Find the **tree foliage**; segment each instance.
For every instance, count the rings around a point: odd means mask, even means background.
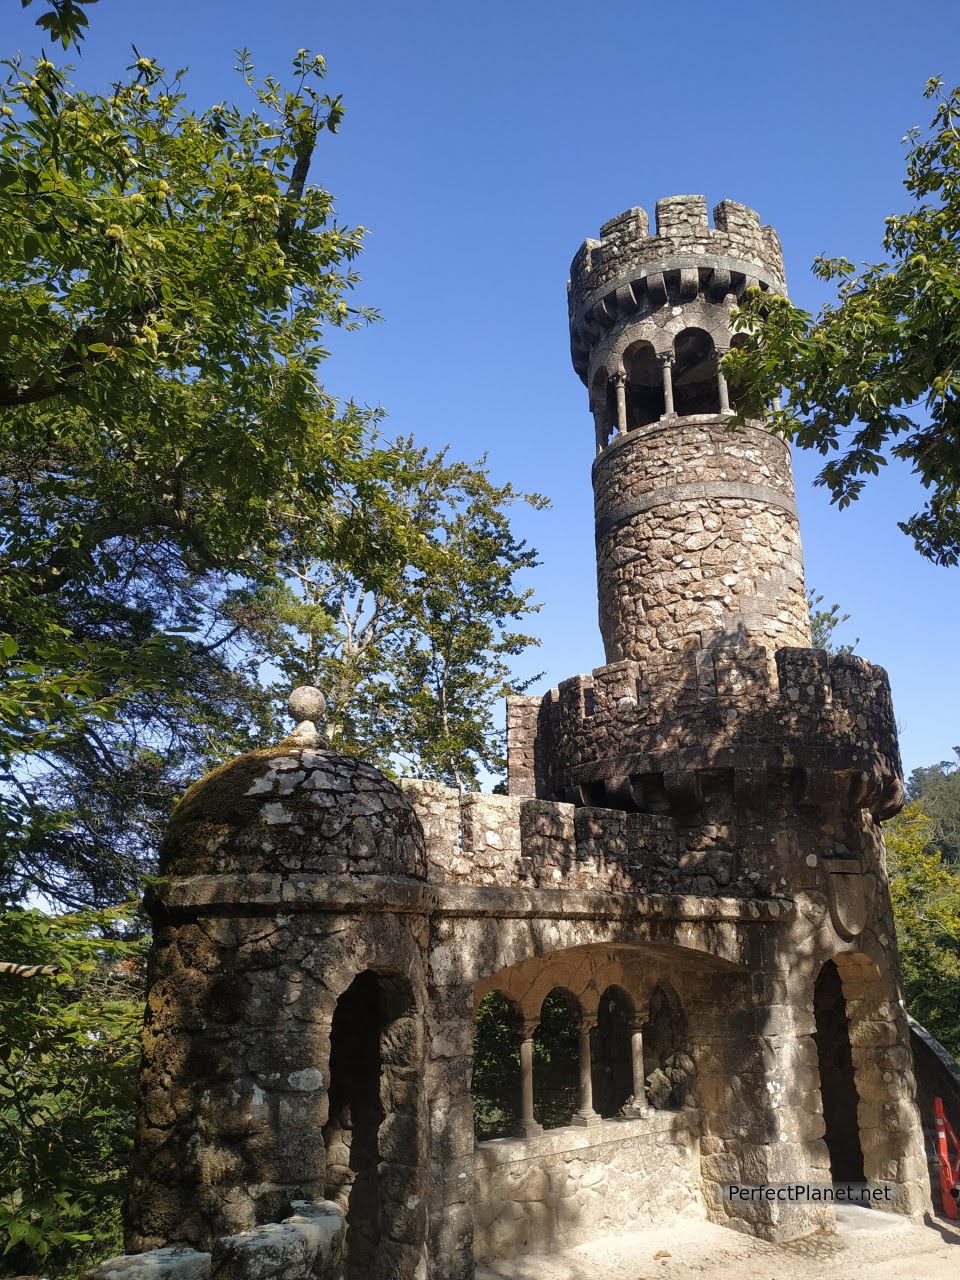
[[[36,21],[36,25],[44,30],[66,50],[71,44],[78,45],[84,40],[89,21],[83,6],[97,3],[97,0],[48,0],[50,7],[42,12]],[[22,7],[27,8],[32,4],[33,0],[21,0]]]
[[[849,620],[852,615],[841,613],[841,606],[836,602],[825,608],[823,606],[824,596],[812,589],[808,589],[807,598],[811,622],[811,638],[813,647],[820,649],[832,654],[852,653],[859,642],[859,637],[851,643],[840,644],[834,637],[836,630]]]
[[[910,1012],[956,1056],[960,1058],[960,872],[945,862],[940,852],[930,846],[931,822],[918,801],[912,801],[885,829],[891,895],[902,966],[905,998]]]
[[[6,1274],[40,1271],[65,1277],[83,1264],[120,1251],[119,1218],[133,1136],[134,1104],[142,1011],[142,950],[130,907],[53,917],[29,909],[0,914],[0,952],[26,964],[54,967],[54,976],[0,976],[0,1237],[5,1241],[0,1269]]]
[[[546,499],[491,482],[484,458],[474,465],[450,460],[447,449],[433,455],[406,437],[393,446],[402,463],[380,487],[376,512],[402,511],[409,535],[404,555],[385,560],[363,582],[344,560],[304,560],[296,543],[283,582],[260,594],[250,615],[262,619],[262,644],[284,676],[283,688],[310,682],[323,690],[328,706],[327,736],[336,748],[365,756],[383,767],[468,788],[476,785],[481,770],[500,772],[505,765],[502,737],[494,728],[494,716],[505,694],[528,687],[512,679],[508,660],[539,641],[511,626],[540,608],[532,600],[532,590],[517,583],[517,575],[537,565],[537,552],[512,533],[508,510],[518,502],[542,509]],[[349,519],[349,510],[337,505],[333,518]]]
[[[890,455],[908,462],[929,494],[923,508],[898,524],[923,555],[942,565],[956,565],[960,554],[960,88],[947,93],[939,79],[930,80],[924,95],[938,104],[927,132],[911,130],[904,185],[915,203],[908,212],[887,218],[883,242],[885,260],[859,268],[845,258],[817,258],[813,271],[823,280],[837,282],[837,298],[814,317],[781,297],[753,289],[744,300],[735,322],[748,340],[723,359],[727,375],[749,400],[770,403],[784,387],[789,397],[785,407],[772,415],[774,428],[803,447],[833,455],[817,476],[841,509],[860,496],[867,476],[876,475]]]
[[[103,96],[82,92],[46,57],[28,69],[11,62],[0,95],[0,644],[0,765],[4,835],[0,851],[0,890],[11,896],[37,889],[69,904],[99,899],[90,875],[99,873],[105,901],[126,888],[106,871],[118,841],[103,837],[122,815],[163,811],[170,796],[150,796],[151,777],[168,793],[185,773],[241,747],[271,716],[249,678],[254,655],[242,649],[244,618],[237,613],[237,587],[276,583],[291,543],[343,559],[359,577],[403,545],[401,525],[382,510],[368,523],[365,493],[389,472],[393,458],[372,441],[373,414],[333,402],[319,381],[324,325],[353,325],[366,317],[345,302],[362,233],[335,224],[330,194],[306,180],[320,135],[337,130],[341,101],[320,91],[324,62],[302,50],[294,60],[295,88],[287,90],[271,77],[258,81],[245,54],[239,66],[250,109],[223,102],[199,114],[186,101],[181,72],[170,77],[150,59],[137,54],[127,76]],[[56,874],[38,878],[38,864],[52,858]],[[124,838],[140,838],[134,820]]]
[[[911,773],[906,787],[908,799],[918,802],[929,822],[927,848],[939,850],[952,868],[960,868],[960,766],[960,748],[954,747],[955,759],[942,761],[930,766],[916,768]]]
[[[257,683],[264,662],[296,682],[316,679],[330,691],[340,746],[466,785],[501,759],[490,721],[491,704],[508,685],[507,660],[531,640],[507,625],[533,608],[514,574],[536,563],[535,553],[511,534],[507,513],[513,502],[543,500],[493,485],[483,468],[378,439],[376,413],[332,401],[319,380],[325,325],[352,326],[370,317],[346,303],[362,233],[336,224],[330,193],[306,180],[317,142],[339,126],[343,105],[322,91],[324,61],[301,50],[294,61],[294,88],[256,77],[246,54],[238,66],[249,108],[221,103],[199,114],[187,103],[182,72],[170,75],[137,52],[125,78],[104,95],[84,93],[46,57],[28,69],[10,63],[0,107],[0,481],[0,892],[14,899],[32,891],[66,907],[118,901],[145,871],[171,801],[191,777],[275,732],[277,703]]]

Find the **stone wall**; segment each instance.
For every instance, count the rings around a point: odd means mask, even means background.
[[[474,1159],[475,1252],[478,1259],[493,1259],[531,1252],[552,1252],[614,1232],[639,1229],[681,1214],[702,1218],[697,1111],[659,1111],[644,1119],[612,1119],[590,1128],[563,1127],[525,1140],[498,1139],[478,1145]]]
[[[216,1239],[210,1252],[188,1248],[168,1247],[115,1257],[86,1270],[80,1280],[270,1280],[279,1276],[286,1280],[341,1280],[345,1223],[340,1208],[329,1202],[294,1202],[292,1215],[281,1222],[267,1224],[249,1231]]]
[[[438,785],[405,778],[400,784],[431,834],[427,844],[432,883],[468,886],[660,892],[679,887],[681,880],[676,825],[670,817],[580,807],[565,803],[461,792]]]
[[[380,1252],[386,1260],[418,1258],[422,1242],[425,1210],[407,1206],[424,1164],[422,1109],[424,970],[421,922],[407,916],[314,912],[293,917],[268,888],[256,906],[226,877],[197,877],[217,887],[217,903],[159,910],[150,967],[136,1150],[130,1193],[128,1248],[142,1250],[174,1243],[209,1251],[214,1239],[280,1220],[295,1199],[316,1201],[339,1193],[335,1167],[343,1136],[330,1111],[331,1039],[338,1002],[358,974],[374,971],[382,985],[394,974],[406,1008],[385,1008],[379,1043],[371,1049],[391,1095],[390,1121],[374,1132],[382,1193]],[[270,885],[270,877],[259,877],[258,888]],[[343,1188],[345,1205],[351,1190],[348,1179]]]
[[[783,441],[756,427],[731,434],[720,417],[703,417],[658,424],[621,436],[598,456],[594,464],[600,626],[608,663],[630,658],[642,661],[662,651],[729,643],[766,646],[770,650],[809,645],[810,629],[789,451]]]
[[[536,706],[532,699],[514,703],[514,736],[507,740],[510,755],[519,758],[519,777],[527,784],[532,775],[549,795],[567,796],[575,788],[599,786],[592,803],[613,803],[632,777],[666,788],[662,811],[671,812],[670,791],[697,788],[691,774],[730,774],[730,785],[759,808],[763,805],[763,787],[780,775],[791,775],[801,805],[835,801],[841,806],[887,816],[902,803],[899,753],[888,679],[884,670],[852,655],[830,655],[818,650],[784,649],[777,652],[773,681],[769,653],[761,647],[731,646],[662,656],[656,664],[616,663],[564,681]],[[650,807],[635,797],[628,807]]]

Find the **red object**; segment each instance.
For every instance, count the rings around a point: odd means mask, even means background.
[[[942,1098],[935,1097],[935,1116],[937,1136],[937,1152],[940,1169],[940,1182],[943,1210],[947,1218],[956,1220],[960,1215],[958,1211],[958,1196],[960,1196],[960,1142],[945,1115]],[[951,1144],[953,1152],[952,1160],[950,1152]]]

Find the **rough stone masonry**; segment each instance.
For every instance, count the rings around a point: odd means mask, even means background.
[[[902,1002],[880,822],[903,803],[899,755],[886,675],[865,660],[811,650],[789,450],[726,382],[717,361],[733,341],[729,313],[748,286],[784,290],[780,242],[752,209],[724,200],[709,221],[702,196],[658,201],[654,235],[642,208],[617,216],[575,255],[569,289],[572,355],[593,412],[599,619],[608,665],[564,681],[543,697],[508,701],[509,795],[463,795],[435,783],[390,779],[364,763],[320,749],[308,724],[280,745],[236,759],[194,785],[172,817],[150,906],[155,925],[128,1234],[130,1253],[183,1257],[217,1275],[333,1275],[342,1263],[319,1247],[288,1270],[264,1260],[269,1224],[339,1213],[345,1222],[343,1273],[349,1280],[470,1280],[477,1260],[551,1249],[678,1213],[707,1217],[773,1241],[793,1238],[829,1221],[830,1212],[798,1203],[730,1202],[726,1185],[866,1179],[889,1184],[896,1212],[917,1215],[930,1203],[908,1033]],[[514,1114],[501,1136],[475,1142],[472,1080],[478,1006],[494,997],[510,1012],[518,1076]],[[574,1097],[545,1091],[539,1024],[556,1008],[568,1015]],[[747,427],[727,429],[734,408],[748,413]]]

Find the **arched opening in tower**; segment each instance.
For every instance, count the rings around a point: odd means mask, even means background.
[[[734,411],[746,418],[755,418],[760,419],[764,417],[764,405],[755,397],[751,397],[742,386],[738,385],[736,379],[728,379],[730,404]],[[746,346],[749,337],[743,333],[738,333],[732,336],[730,343],[731,349]]]
[[[478,1142],[510,1135],[520,1113],[520,1089],[521,1085],[520,1048],[522,1018],[515,1004],[500,991],[492,990],[484,996],[477,1006],[473,1058],[472,1089],[475,1135]]]
[[[657,1110],[673,1109],[692,1103],[694,1064],[689,1052],[687,1021],[680,1001],[674,990],[665,984],[658,984],[650,995],[648,1019],[643,1029],[643,1050],[645,1086],[648,1102]]]
[[[416,1188],[419,1172],[417,1109],[419,1084],[418,1032],[409,985],[404,978],[367,971],[360,973],[338,999],[332,1022],[329,1079],[329,1117],[323,1133],[326,1155],[325,1196],[339,1204],[346,1214],[344,1280],[367,1280],[382,1273],[383,1260],[416,1250],[422,1231],[402,1213],[409,1188]],[[389,1115],[391,1123],[390,1143],[385,1146],[383,1126]]]
[[[544,1129],[568,1125],[580,1102],[578,1030],[581,1014],[579,1002],[566,990],[557,986],[547,994],[541,1007],[539,1024],[534,1037],[534,1115]]]
[[[611,985],[601,995],[597,1013],[597,1022],[592,1038],[593,1080],[593,1096],[594,1108],[600,1116],[606,1118],[616,1116],[633,1093],[632,1041],[634,1010],[628,996],[619,986]]]
[[[864,1159],[858,1124],[858,1095],[855,1079],[849,1030],[849,1020],[839,969],[833,960],[824,964],[817,978],[814,990],[815,1038],[821,1083],[821,1092],[826,1144],[830,1159],[831,1175],[834,1182],[864,1182]]]
[[[617,419],[617,411],[614,385],[608,377],[606,369],[600,367],[594,375],[590,389],[590,406],[595,422],[598,447],[605,448],[612,434],[616,431]]]
[[[661,369],[652,345],[646,342],[638,342],[628,348],[623,357],[624,371],[626,375],[626,430],[631,431],[659,420],[666,410]]]
[[[673,372],[674,406],[678,415],[712,414],[720,412],[719,388],[715,350],[713,340],[707,332],[700,329],[693,328],[682,331],[675,340],[674,347],[675,358]]]

